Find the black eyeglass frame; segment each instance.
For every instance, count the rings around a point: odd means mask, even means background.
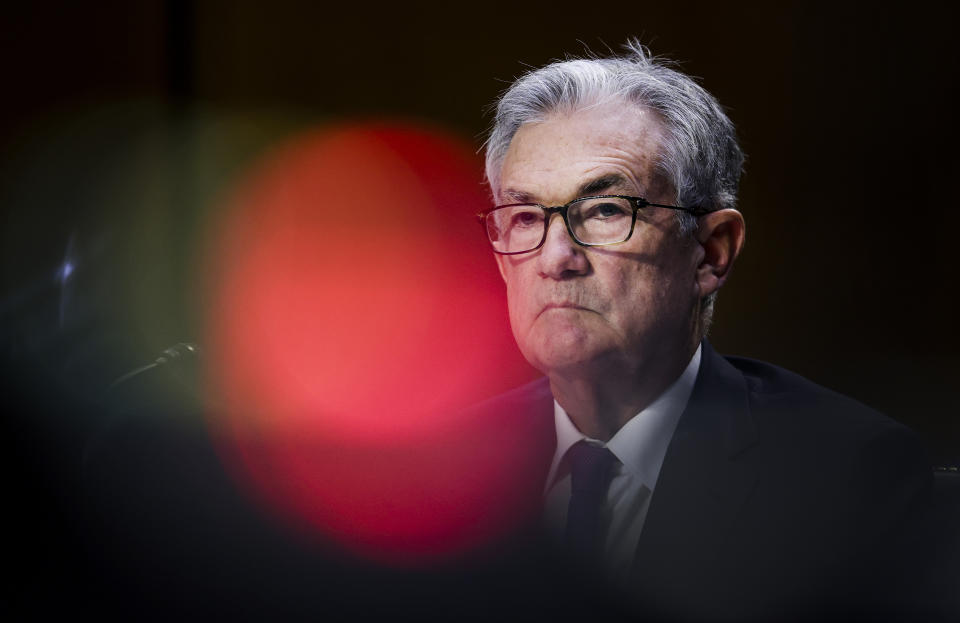
[[[521,206],[535,206],[541,208],[545,213],[544,229],[542,238],[536,246],[528,250],[511,252],[504,252],[493,249],[494,253],[501,255],[515,255],[533,252],[542,247],[545,242],[549,228],[549,224],[553,214],[560,213],[571,239],[580,246],[589,247],[606,246],[624,243],[630,239],[634,231],[637,218],[637,214],[640,209],[648,207],[657,207],[686,212],[698,217],[710,213],[710,210],[698,206],[687,207],[668,205],[650,202],[644,198],[624,195],[592,195],[577,198],[561,206],[550,207],[534,203],[518,203],[499,205],[484,210],[476,215],[480,223],[484,228],[485,234],[490,242],[486,226],[486,217],[498,209]],[[630,231],[624,239],[616,242],[594,243],[580,241],[573,231],[568,218],[568,210],[570,205],[586,200],[616,198],[628,200],[632,206],[633,210]]]

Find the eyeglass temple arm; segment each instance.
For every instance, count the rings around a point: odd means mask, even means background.
[[[710,213],[711,210],[698,206],[686,207],[647,202],[639,205],[639,207],[651,206],[676,210],[690,213],[695,216],[701,216]]]

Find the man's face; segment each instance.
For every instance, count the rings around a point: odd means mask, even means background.
[[[615,367],[637,372],[659,365],[673,365],[676,358],[688,356],[699,294],[695,276],[700,246],[679,236],[675,211],[662,208],[640,209],[633,235],[626,243],[604,247],[580,247],[570,237],[559,214],[553,215],[543,247],[528,254],[496,257],[507,286],[510,319],[516,341],[527,360],[544,373],[575,374]],[[654,112],[615,100],[570,115],[555,114],[543,122],[523,125],[515,135],[503,162],[498,203],[531,202],[549,206],[562,205],[580,196],[601,194],[641,196],[652,202],[674,205],[675,197],[672,187],[655,170],[663,135],[662,124]]]

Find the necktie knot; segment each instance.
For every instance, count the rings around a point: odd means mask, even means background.
[[[613,468],[617,460],[608,448],[592,445],[582,440],[572,446],[568,451],[571,474],[572,493],[605,494]]]

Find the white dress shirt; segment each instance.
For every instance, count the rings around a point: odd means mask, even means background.
[[[563,459],[570,448],[581,439],[598,446],[606,446],[618,460],[613,469],[613,475],[601,513],[601,521],[605,531],[605,547],[604,564],[613,579],[627,580],[640,535],[666,452],[678,421],[688,402],[699,370],[702,350],[699,346],[687,367],[674,383],[646,408],[632,418],[606,443],[586,437],[578,430],[562,407],[555,400],[554,409],[557,446],[545,488],[546,518],[550,532],[559,539],[563,536],[571,491],[569,467]]]

